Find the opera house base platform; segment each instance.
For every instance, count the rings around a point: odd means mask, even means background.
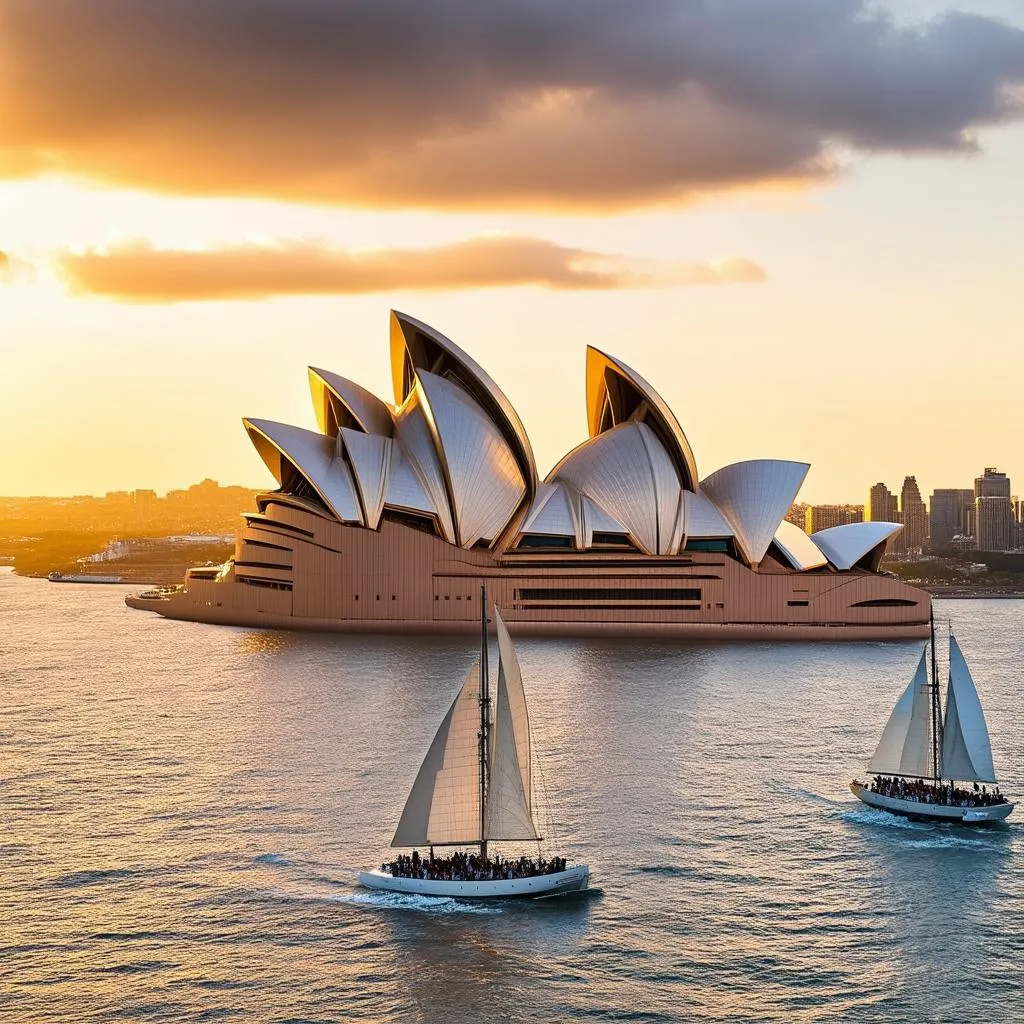
[[[632,637],[696,640],[864,640],[925,638],[928,634],[929,594],[867,569],[794,571],[768,552],[755,570],[724,552],[685,550],[672,557],[657,557],[624,548],[576,550],[553,548],[459,549],[421,528],[385,518],[376,531],[341,523],[302,497],[275,493],[259,496],[260,513],[249,513],[233,559],[221,567],[192,568],[181,588],[126,597],[129,607],[154,611],[173,619],[259,628],[368,633],[476,634],[479,627],[475,597],[482,582],[515,636]]]

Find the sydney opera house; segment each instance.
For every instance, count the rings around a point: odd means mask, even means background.
[[[761,459],[728,465],[701,479],[693,452],[672,410],[649,384],[626,365],[592,347],[586,350],[586,399],[589,436],[540,480],[528,436],[514,408],[490,376],[446,336],[409,316],[392,312],[390,342],[394,405],[326,369],[308,371],[319,431],[258,419],[243,420],[248,435],[279,486],[257,496],[257,511],[245,514],[233,558],[221,566],[190,569],[180,588],[127,598],[129,604],[174,618],[260,627],[372,632],[475,632],[482,581],[514,633],[542,635],[636,635],[699,638],[870,639],[926,636],[930,596],[877,571],[885,546],[900,524],[867,521],[807,535],[784,518],[809,469],[805,463]]]

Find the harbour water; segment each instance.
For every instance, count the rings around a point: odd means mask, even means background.
[[[476,651],[467,639],[274,633],[173,622],[123,606],[124,587],[58,587],[0,572],[0,1021],[12,1022],[199,1021],[943,1021],[1024,1019],[1024,810],[992,831],[912,823],[864,808],[846,788],[863,767],[919,655],[919,643],[682,645],[628,642],[524,640],[518,643],[540,762],[538,794],[550,850],[591,863],[593,891],[579,898],[488,906],[373,894],[356,888],[353,871],[381,861],[422,754]],[[999,778],[1014,796],[1024,788],[1024,601],[938,601],[938,616],[951,615],[986,706]]]

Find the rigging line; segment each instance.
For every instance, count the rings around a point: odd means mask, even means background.
[[[538,756],[533,759],[538,769],[543,797],[545,826],[543,838],[538,839],[538,851],[542,842],[549,839],[557,846],[561,845],[555,832],[551,812],[551,804],[542,757]],[[533,730],[531,725],[531,749],[537,749],[533,746],[532,739]]]

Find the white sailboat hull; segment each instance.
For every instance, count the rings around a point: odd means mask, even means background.
[[[480,881],[457,881],[396,877],[379,869],[359,872],[359,883],[367,888],[399,893],[470,900],[490,899],[531,898],[557,895],[587,889],[590,868],[586,865],[571,865],[564,871],[521,878]]]
[[[911,800],[902,800],[871,791],[866,787],[857,783],[852,783],[850,788],[854,795],[867,805],[895,814],[915,819],[979,825],[989,824],[1003,820],[1014,810],[1015,805],[1011,803],[969,807],[932,804]]]

